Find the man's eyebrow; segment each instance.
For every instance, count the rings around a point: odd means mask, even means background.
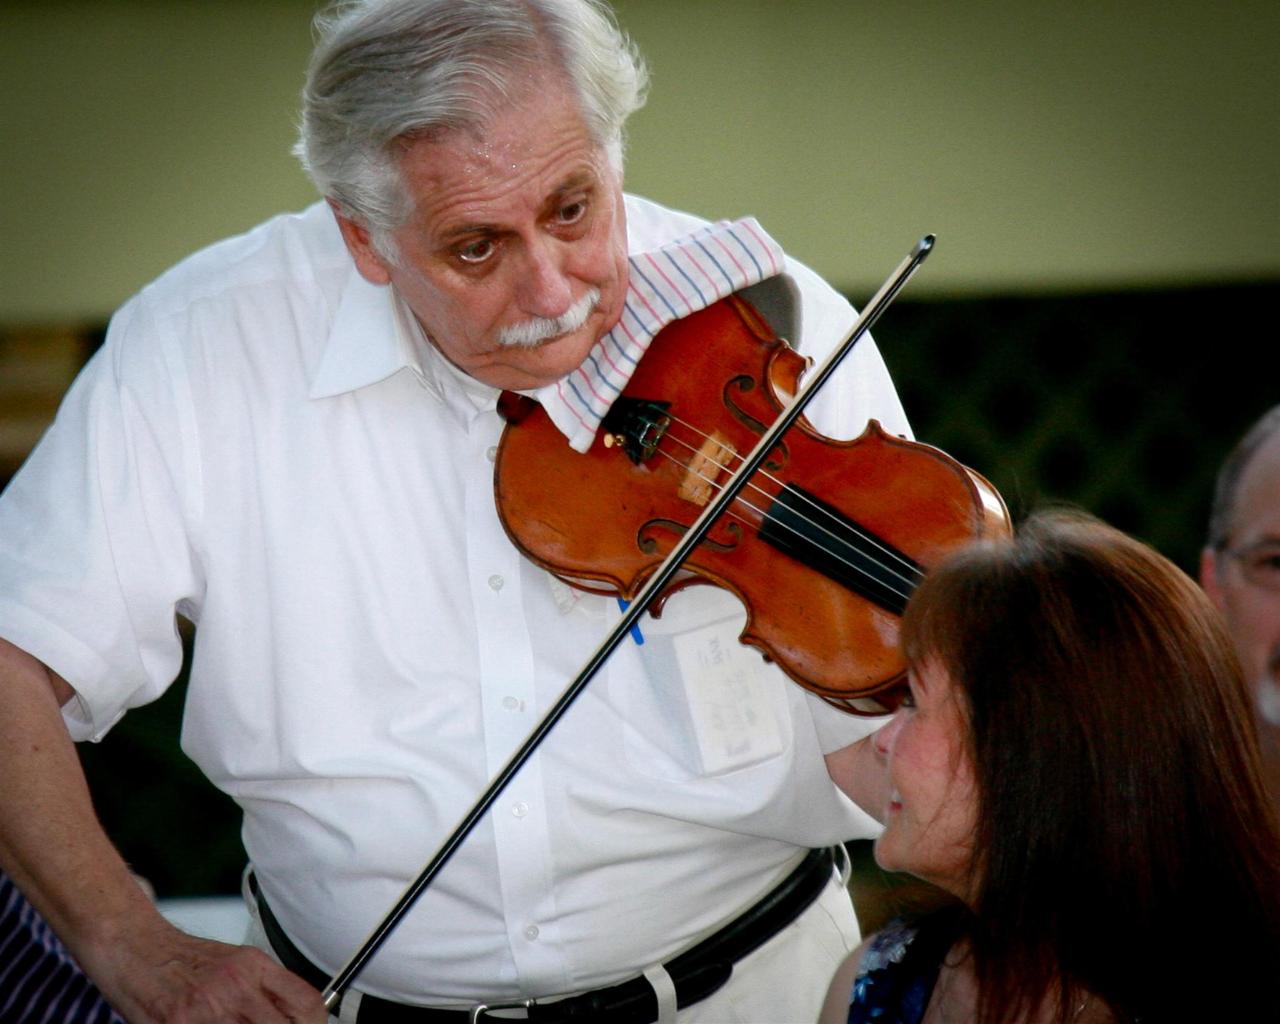
[[[567,194],[584,190],[590,191],[596,188],[599,182],[599,177],[587,168],[570,175],[550,193],[545,202],[544,207],[548,212],[561,202]]]
[[[548,211],[557,205],[567,194],[585,189],[591,190],[598,186],[599,177],[591,169],[584,169],[571,174],[552,190],[544,202],[544,210]],[[448,245],[462,238],[490,236],[500,234],[503,229],[495,224],[480,222],[464,222],[449,227],[438,233],[437,237],[439,245]]]
[[[438,234],[439,244],[446,245],[456,240],[467,237],[492,235],[498,233],[499,229],[496,225],[479,222],[475,223],[462,223],[446,229]]]
[[[591,170],[585,168],[572,174],[567,178],[553,191],[552,195],[557,196],[562,195],[567,192],[580,190],[586,187],[595,187],[599,180],[596,174]]]

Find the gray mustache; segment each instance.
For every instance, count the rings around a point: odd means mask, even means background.
[[[500,329],[498,338],[499,344],[505,347],[533,347],[547,340],[578,330],[596,308],[600,298],[599,289],[592,287],[563,314],[555,318],[536,318]]]

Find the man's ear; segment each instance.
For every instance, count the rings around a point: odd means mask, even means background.
[[[1224,608],[1224,596],[1218,576],[1219,566],[1218,554],[1212,547],[1204,547],[1201,552],[1199,575],[1201,586],[1211,601],[1221,612]]]
[[[372,244],[368,229],[340,212],[333,200],[327,200],[335,218],[347,248],[360,274],[373,285],[384,285],[390,283],[391,278],[389,265],[377,252]]]

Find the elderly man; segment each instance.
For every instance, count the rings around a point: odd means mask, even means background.
[[[673,314],[744,288],[804,351],[822,355],[854,321],[849,305],[748,221],[718,227],[622,193],[622,128],[643,97],[644,69],[595,0],[369,0],[324,25],[306,87],[299,154],[326,201],[199,253],[148,286],[114,317],[106,343],[68,395],[56,423],[0,502],[0,692],[10,742],[0,747],[0,860],[129,1021],[323,1020],[316,989],[344,964],[601,639],[618,610],[612,599],[570,590],[520,556],[504,535],[492,502],[500,388],[536,396],[579,449],[661,319],[642,314],[668,300],[644,291],[659,276],[684,293]],[[535,999],[534,1020],[784,1021],[815,1017],[831,973],[858,935],[835,861],[841,840],[875,832],[882,776],[866,736],[877,722],[840,714],[735,644],[743,611],[721,594],[695,587],[621,649],[334,1008],[342,1021],[466,1021],[474,1007]],[[190,939],[158,918],[95,823],[70,740],[99,738],[128,709],[155,698],[178,671],[177,614],[197,624],[183,748],[243,809],[257,950]],[[814,413],[828,432],[854,436],[871,415],[896,434],[908,429],[882,361],[863,343]]]
[[[1264,763],[1272,793],[1280,808],[1280,405],[1263,415],[1238,443],[1222,466],[1215,489],[1210,516],[1208,543],[1202,553],[1200,578],[1206,592],[1223,613],[1255,697]]]

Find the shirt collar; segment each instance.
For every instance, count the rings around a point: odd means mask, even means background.
[[[332,397],[375,384],[406,368],[412,372],[430,393],[448,405],[461,397],[472,411],[494,408],[499,391],[470,377],[447,361],[431,344],[416,317],[392,286],[371,284],[353,267],[342,294],[318,368],[312,380],[309,395],[313,399]]]
[[[420,360],[404,320],[407,313],[389,285],[376,285],[364,279],[353,265],[341,295],[320,362],[312,379],[309,397],[314,399],[332,397],[382,381],[406,366],[421,374]]]

